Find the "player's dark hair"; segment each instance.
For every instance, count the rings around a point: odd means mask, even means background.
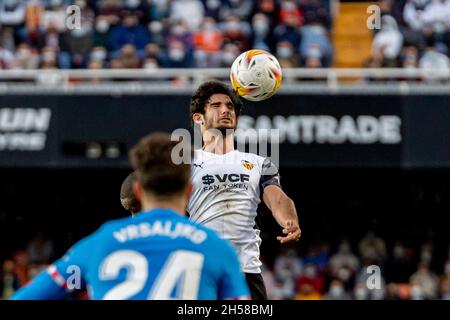
[[[210,97],[215,94],[224,94],[228,96],[231,100],[234,106],[236,116],[239,116],[243,105],[242,101],[238,94],[233,90],[229,87],[223,83],[218,81],[207,81],[200,85],[191,98],[190,103],[190,114],[192,119],[193,114],[198,113],[204,114],[206,104]]]
[[[189,182],[190,174],[190,165],[186,163],[176,164],[172,161],[172,149],[180,143],[177,141],[171,141],[170,134],[159,132],[155,132],[144,137],[132,148],[129,154],[130,161],[136,172],[136,177],[142,186],[145,192],[149,193],[155,196],[165,197],[175,195],[183,191]],[[182,150],[176,154],[182,157],[185,149],[181,149]]]
[[[121,203],[125,210],[126,210],[133,214],[139,212],[141,209],[141,205],[139,201],[136,197],[133,191],[133,184],[135,180],[136,182],[136,174],[134,171],[128,175],[123,182],[121,186],[120,193],[120,199]]]

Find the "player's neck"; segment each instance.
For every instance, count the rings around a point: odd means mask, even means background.
[[[176,199],[161,199],[149,198],[147,197],[142,199],[142,211],[148,211],[156,209],[166,209],[175,211],[181,215],[185,215],[186,202],[185,200],[180,198]]]
[[[228,134],[223,136],[219,136],[209,135],[206,131],[203,136],[204,143],[203,148],[204,151],[216,154],[225,154],[231,152],[235,150],[234,145],[234,134]]]

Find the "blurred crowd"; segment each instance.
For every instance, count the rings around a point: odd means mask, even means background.
[[[389,251],[385,241],[372,232],[368,232],[359,242],[354,251],[348,239],[343,239],[334,252],[330,252],[330,243],[323,243],[311,245],[307,250],[306,254],[300,256],[294,248],[285,248],[275,260],[273,267],[264,266],[263,276],[266,283],[269,299],[308,300],[423,300],[439,299],[450,300],[450,245],[448,249],[447,259],[443,265],[436,265],[434,247],[432,243],[426,243],[416,250],[398,240]]]
[[[43,0],[2,0],[0,4],[0,69],[30,69],[125,68],[228,67],[239,54],[249,49],[265,49],[275,54],[283,67],[329,67],[332,60],[332,47],[329,37],[330,21],[329,0]],[[76,5],[80,13],[79,22],[75,17],[76,11],[72,11],[70,5]]]
[[[308,247],[305,254],[301,254],[293,247],[284,247],[279,255],[275,257],[273,265],[269,266],[263,262],[263,272],[269,299],[298,300],[318,300],[322,299],[341,300],[424,300],[437,299],[450,300],[450,245],[443,264],[437,256],[433,243],[427,242],[416,248],[399,241],[395,242],[389,249],[384,240],[372,232],[368,232],[357,244],[354,251],[349,239],[343,239],[332,253],[329,243],[317,243]],[[19,288],[27,283],[56,259],[53,241],[42,232],[38,231],[25,249],[14,252],[10,258],[1,262],[0,277],[0,299],[6,299]],[[81,291],[71,297],[75,299],[87,299],[86,291]]]
[[[380,5],[382,13],[381,22],[381,29],[374,29],[374,37],[372,45],[372,56],[365,66],[370,68],[401,67],[409,70],[420,69],[439,69],[444,70],[450,68],[449,50],[450,46],[450,0],[381,0]]]

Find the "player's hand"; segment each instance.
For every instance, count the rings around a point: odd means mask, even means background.
[[[293,220],[288,220],[285,227],[282,231],[286,236],[279,236],[278,235],[277,240],[279,240],[281,244],[294,241],[299,241],[301,235],[301,231],[299,226],[297,222]]]

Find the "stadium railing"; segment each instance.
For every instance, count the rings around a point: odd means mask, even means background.
[[[229,81],[229,68],[207,69],[200,68],[188,69],[85,69],[47,70],[43,69],[33,70],[0,70],[0,94],[33,93],[56,93],[83,94],[107,92],[136,94],[143,93],[184,93],[189,92],[200,83],[209,79],[215,79]],[[283,83],[279,90],[285,94],[296,93],[318,93],[322,92],[353,93],[361,94],[370,93],[392,94],[429,93],[448,94],[450,83],[450,69],[413,69],[391,68],[376,69],[364,68],[334,68],[312,69],[297,68],[289,69],[285,68],[283,72]]]

